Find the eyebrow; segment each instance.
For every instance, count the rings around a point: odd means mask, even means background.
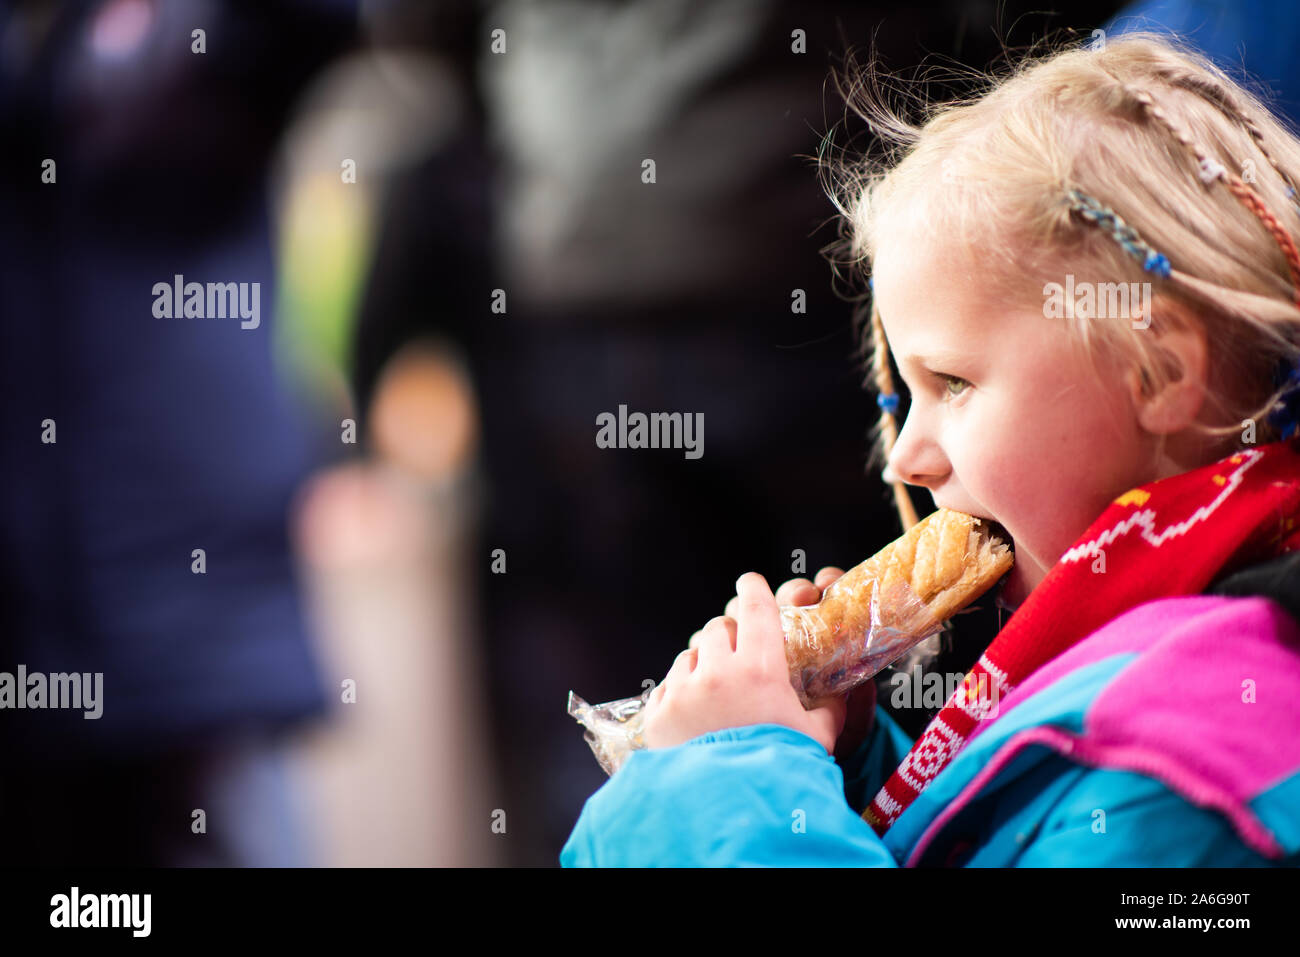
[[[899,356],[895,353],[895,360],[900,366],[904,364],[914,365],[932,371],[938,368],[955,365],[967,361],[972,357],[968,354],[953,352],[936,352],[928,355],[917,355]]]
[[[940,350],[929,354],[907,355],[901,355],[890,348],[890,353],[893,360],[899,367],[901,372],[904,365],[910,366],[915,365],[932,374],[939,368],[955,366],[969,361],[975,357],[968,353]]]

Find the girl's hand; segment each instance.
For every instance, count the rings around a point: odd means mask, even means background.
[[[844,726],[835,747],[834,756],[843,761],[853,755],[870,733],[874,724],[877,695],[875,680],[868,680],[847,695],[847,712]],[[819,570],[813,582],[803,578],[790,579],[779,587],[775,596],[778,605],[806,606],[818,603],[826,589],[845,573],[838,567],[830,566]],[[724,614],[734,618],[738,611],[739,596],[728,601]],[[690,647],[696,647],[702,632],[697,632],[690,642]]]
[[[713,618],[677,658],[665,678],[650,694],[645,710],[644,739],[649,749],[675,746],[707,732],[762,723],[779,724],[804,733],[821,743],[828,753],[833,752],[845,722],[846,708],[844,698],[823,699],[806,711],[790,683],[784,640],[777,600],[762,576],[750,571],[737,580],[736,615]]]

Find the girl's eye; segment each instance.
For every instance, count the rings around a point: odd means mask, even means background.
[[[945,384],[946,394],[950,397],[957,397],[965,391],[965,387],[969,385],[968,381],[955,376],[940,373],[936,373],[937,377]],[[959,388],[954,388],[955,383]]]

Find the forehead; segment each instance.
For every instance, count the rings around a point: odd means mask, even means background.
[[[939,361],[980,351],[1015,332],[1010,326],[1009,309],[999,305],[987,279],[979,274],[967,255],[949,255],[952,244],[927,244],[899,240],[877,254],[873,276],[874,296],[891,348],[898,360],[926,357]]]

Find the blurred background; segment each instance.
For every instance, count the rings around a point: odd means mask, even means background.
[[[731,0],[373,0],[89,0],[0,4],[0,367],[4,451],[0,506],[0,672],[103,672],[103,717],[89,722],[78,711],[0,710],[0,859],[12,864],[552,866],[587,797],[606,780],[565,705],[570,689],[594,703],[638,694],[727,602],[739,573],[757,569],[772,583],[863,560],[900,533],[888,491],[867,461],[876,405],[862,385],[850,305],[821,251],[836,237],[832,210],[809,159],[832,126],[839,146],[866,147],[829,78],[848,51],[874,51],[886,69],[907,71],[923,61],[981,66],[1054,30],[1122,29],[1119,3],[941,3],[929,5]],[[1294,14],[1281,3],[1152,3],[1128,9],[1178,28],[1267,81],[1293,107]],[[703,415],[703,452],[597,447],[597,416],[619,410]],[[156,316],[153,285],[187,281],[259,283],[260,322]],[[960,618],[935,669],[965,671],[998,627],[987,603]],[[915,735],[932,714],[915,708],[897,717]]]

